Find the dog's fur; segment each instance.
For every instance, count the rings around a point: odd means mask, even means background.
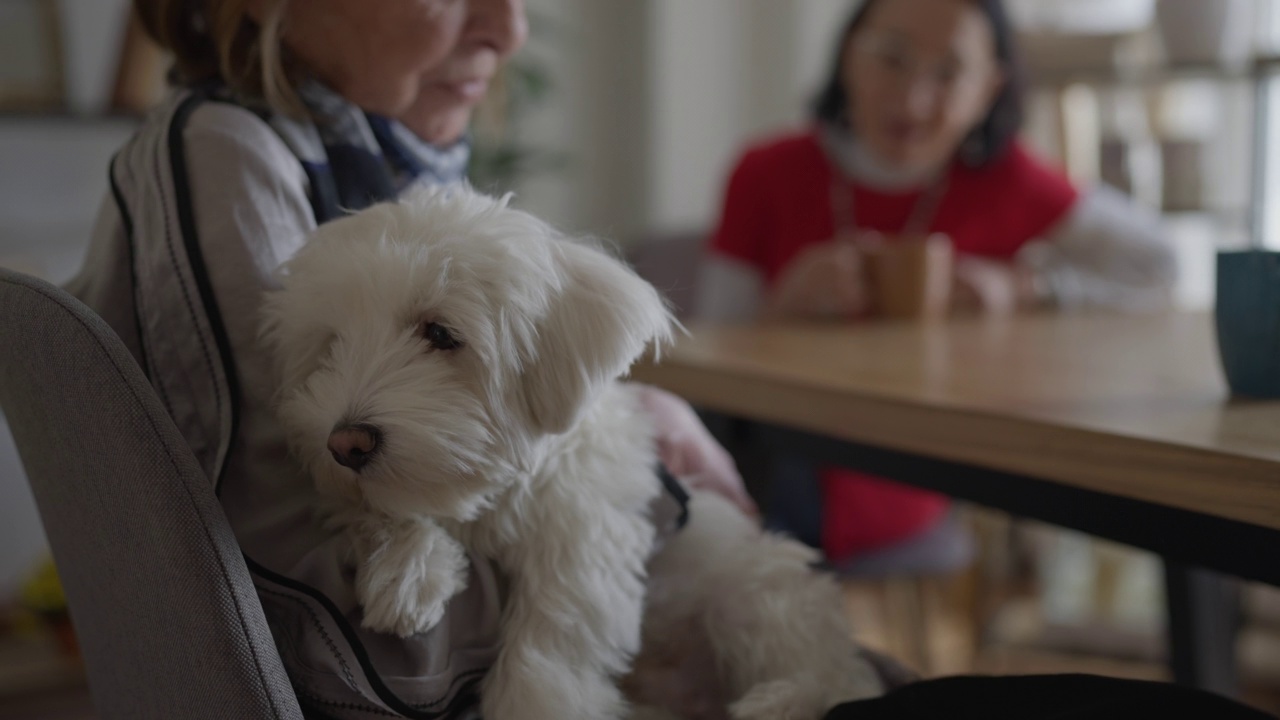
[[[534,217],[465,188],[436,188],[327,224],[287,266],[266,305],[264,333],[278,357],[282,383],[279,412],[294,451],[315,479],[327,520],[347,537],[366,628],[408,636],[437,624],[449,598],[463,588],[468,551],[495,560],[512,581],[499,658],[483,689],[482,714],[491,720],[601,719],[626,717],[630,711],[618,682],[636,663],[636,673],[625,683],[634,696],[676,707],[653,689],[692,677],[662,669],[668,656],[693,657],[698,650],[672,641],[695,639],[714,662],[701,691],[716,690],[711,717],[730,709],[735,719],[819,718],[832,704],[877,692],[875,674],[857,658],[833,583],[807,569],[814,556],[799,544],[764,534],[723,499],[698,494],[691,505],[691,523],[657,551],[649,508],[659,492],[653,429],[632,388],[616,381],[647,348],[669,342],[674,323],[655,289],[598,248],[565,238]],[[337,464],[326,445],[333,430],[356,423],[379,430],[377,450],[358,472]],[[437,348],[426,338],[430,324],[446,328],[461,346]]]

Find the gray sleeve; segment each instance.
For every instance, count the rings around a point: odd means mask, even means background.
[[[759,313],[764,291],[764,277],[758,269],[742,261],[712,254],[706,258],[699,274],[694,316],[699,320],[716,323],[743,323],[755,320]]]
[[[1137,205],[1119,191],[1106,186],[1100,186],[1085,193],[1063,222],[1040,240],[1029,244],[1019,256],[1019,261],[1039,272],[1055,302],[1062,309],[1105,309],[1125,311],[1144,311],[1161,309],[1169,305],[1178,275],[1177,258],[1157,215]]]

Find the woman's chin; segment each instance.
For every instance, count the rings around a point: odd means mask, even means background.
[[[416,118],[411,116],[402,118],[401,122],[412,132],[425,142],[437,146],[443,147],[451,145],[462,139],[469,127],[471,112],[469,108],[464,111],[455,111]]]
[[[922,148],[913,143],[885,143],[878,147],[872,149],[872,153],[885,169],[900,173],[911,175],[931,172],[947,164],[947,156],[939,157],[937,153],[928,149]]]

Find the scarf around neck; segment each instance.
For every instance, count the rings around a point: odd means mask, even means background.
[[[904,170],[887,167],[872,154],[865,145],[845,128],[832,123],[819,124],[818,133],[819,141],[830,162],[849,179],[884,192],[901,192],[918,189],[929,185],[936,175],[936,171],[924,171]]]
[[[258,111],[282,139],[302,164],[310,182],[310,199],[317,224],[321,224],[377,203],[393,199],[413,184],[449,184],[464,181],[470,156],[470,144],[466,137],[446,147],[438,147],[426,142],[395,120],[364,111],[319,82],[309,80],[299,84],[298,93],[309,117],[301,119],[270,111]]]

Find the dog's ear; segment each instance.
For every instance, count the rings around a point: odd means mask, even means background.
[[[543,321],[539,323],[532,362],[525,367],[521,387],[524,403],[536,427],[545,433],[562,433],[574,425],[586,402],[606,384],[622,376],[651,344],[660,345],[671,341],[675,321],[657,290],[628,267],[599,250],[569,241],[558,242],[556,252],[561,277]]]

